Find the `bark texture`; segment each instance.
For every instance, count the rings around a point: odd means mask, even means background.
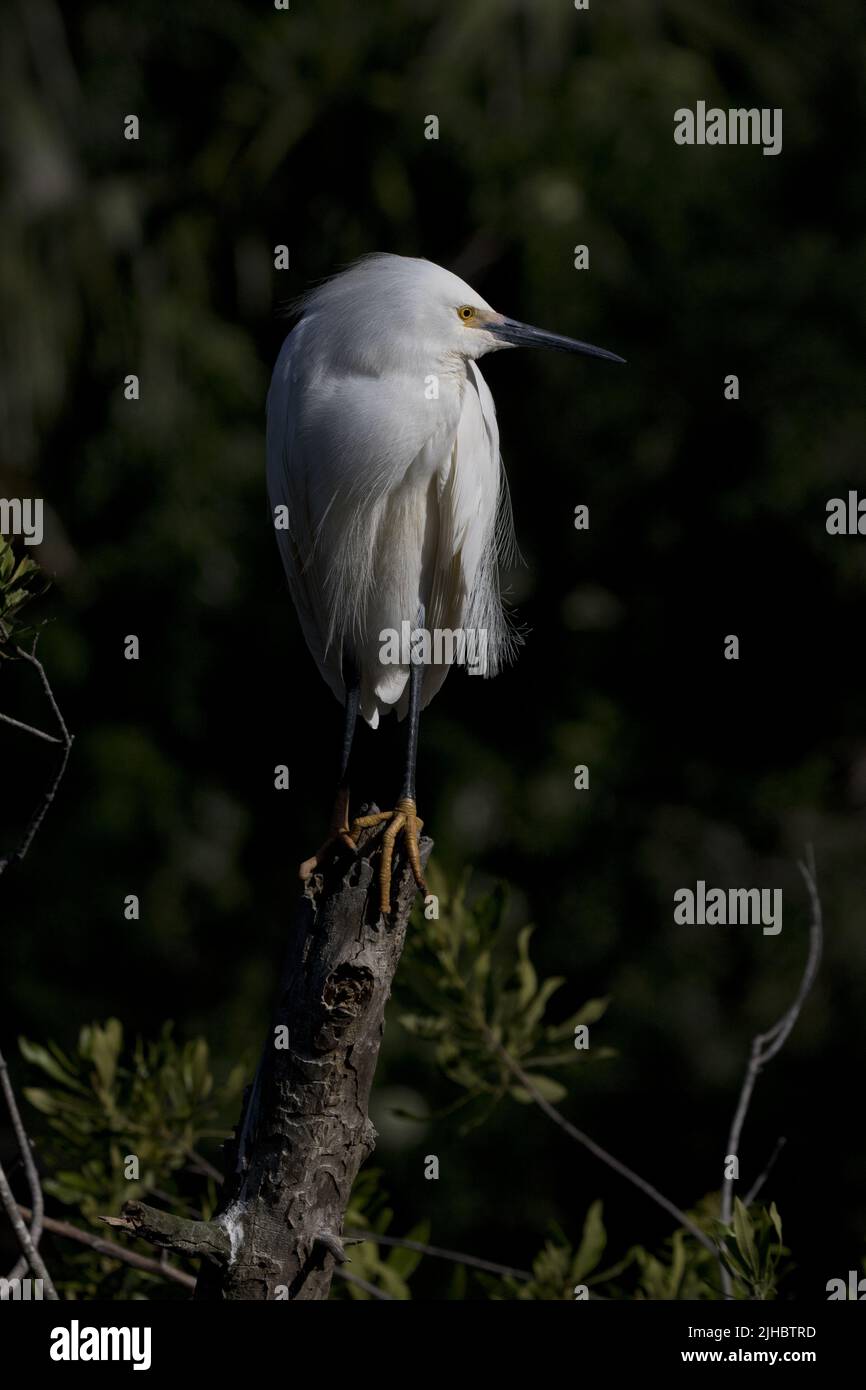
[[[368,1116],[368,1103],[384,1027],[384,1012],[404,942],[408,917],[417,891],[401,842],[395,854],[390,916],[383,918],[378,911],[378,863],[381,829],[363,832],[356,857],[342,847],[306,885],[292,922],[274,1020],[232,1144],[227,1147],[227,1173],[220,1210],[212,1223],[182,1221],[139,1203],[129,1203],[115,1222],[160,1246],[203,1256],[195,1297],[206,1300],[326,1299],[335,1263],[344,1261],[341,1239],[343,1218],[357,1170],[374,1147],[376,1135]],[[422,864],[428,860],[432,841],[421,839]]]

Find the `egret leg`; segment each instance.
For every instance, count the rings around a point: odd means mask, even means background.
[[[417,815],[415,792],[417,753],[420,723],[420,708],[424,671],[422,662],[413,660],[410,669],[405,772],[401,794],[394,810],[358,818],[352,822],[351,834],[354,838],[361,829],[388,822],[382,842],[379,876],[380,896],[380,911],[385,914],[389,913],[393,855],[397,836],[402,831],[410,865],[417,887],[426,895],[427,889],[420,860],[420,833],[424,825]],[[424,612],[422,607],[417,626],[423,626]]]
[[[339,780],[327,838],[313,856],[303,862],[299,869],[299,875],[302,880],[308,879],[335,843],[340,841],[353,850],[358,848],[350,833],[348,823],[351,755],[360,701],[360,677],[355,662],[348,658],[344,662],[346,677],[346,697]]]

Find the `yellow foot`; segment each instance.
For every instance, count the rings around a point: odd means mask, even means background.
[[[329,852],[336,843],[341,842],[354,852],[357,852],[357,844],[350,834],[348,826],[344,825],[330,834],[313,856],[302,862],[299,868],[299,877],[303,880],[307,880],[321,864]]]
[[[335,844],[341,842],[354,852],[357,852],[357,845],[349,830],[348,823],[348,809],[349,805],[348,790],[341,787],[338,791],[331,823],[332,827],[327,838],[313,856],[304,861],[299,868],[299,877],[305,882],[319,866]]]
[[[380,911],[386,916],[390,910],[390,894],[394,846],[399,832],[403,831],[408,859],[418,888],[426,895],[427,890],[420,861],[419,839],[423,823],[417,816],[415,801],[410,798],[402,798],[393,810],[357,818],[352,822],[351,836],[355,838],[360,830],[389,822],[383,837],[379,875],[380,893]]]

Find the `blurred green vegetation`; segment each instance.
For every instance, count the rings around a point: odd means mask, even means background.
[[[101,1232],[100,1218],[121,1212],[125,1200],[154,1199],[180,1216],[210,1220],[217,1208],[219,1173],[202,1150],[229,1135],[213,1123],[237,1104],[245,1068],[237,1066],[220,1086],[212,1075],[208,1043],[200,1037],[179,1048],[167,1022],[156,1041],[125,1048],[122,1024],[115,1019],[83,1027],[73,1054],[20,1039],[22,1057],[55,1084],[24,1088],[24,1098],[46,1118],[47,1134],[39,1144],[45,1191],[74,1213],[85,1244],[89,1226]],[[471,1278],[489,1299],[554,1300],[595,1297],[661,1300],[722,1298],[718,1252],[730,1277],[733,1298],[773,1300],[789,1267],[778,1210],[735,1201],[731,1226],[720,1223],[718,1193],[709,1194],[656,1255],[637,1244],[611,1265],[600,1267],[608,1241],[599,1200],[589,1207],[577,1249],[557,1225],[527,1271],[480,1269],[470,1255],[429,1248],[431,1221],[425,1217],[402,1237],[392,1233],[393,1214],[380,1170],[368,1165],[359,1172],[345,1217],[344,1233],[352,1252],[346,1280],[337,1279],[331,1296],[363,1301],[378,1295],[402,1301],[412,1298],[409,1281],[423,1259],[447,1259],[452,1269],[447,1297],[463,1300]],[[555,977],[539,981],[529,953],[530,927],[511,934],[504,928],[504,894],[498,889],[467,903],[464,885],[447,894],[437,874],[436,911],[417,915],[408,965],[401,973],[401,993],[436,1010],[433,1014],[402,1014],[400,1024],[410,1033],[436,1042],[436,1065],[463,1094],[450,1113],[469,1101],[485,1099],[484,1121],[504,1097],[527,1104],[564,1100],[568,1091],[536,1069],[604,1059],[610,1050],[579,1048],[574,1035],[604,1014],[604,1001],[594,1000],[558,1026],[545,1021],[547,1004],[563,982]],[[130,1267],[103,1245],[84,1251],[67,1230],[51,1253],[53,1280],[64,1298],[159,1298],[159,1273]],[[197,1271],[181,1258],[172,1265],[191,1281]],[[123,1240],[126,1251],[148,1254],[142,1240]],[[167,1294],[177,1296],[177,1275]]]
[[[628,368],[513,352],[484,368],[496,400],[524,565],[509,578],[513,600],[530,633],[517,665],[492,684],[453,676],[423,719],[418,802],[449,882],[471,864],[475,893],[501,878],[511,885],[510,925],[533,919],[539,973],[564,977],[552,1023],[602,995],[613,1001],[592,1036],[617,1056],[569,1071],[563,1111],[688,1209],[713,1184],[750,1039],[788,1006],[805,954],[807,908],[795,864],[805,841],[814,842],[828,934],[822,976],[785,1050],[760,1082],[741,1153],[746,1183],[787,1136],[771,1185],[797,1265],[785,1287],[796,1296],[822,1296],[827,1279],[860,1266],[866,1209],[847,1093],[863,1052],[866,733],[858,672],[866,565],[861,540],[825,534],[826,500],[864,486],[864,242],[862,10],[857,0],[717,6],[674,0],[575,10],[562,0],[297,2],[288,12],[222,0],[167,6],[17,0],[2,15],[0,496],[44,496],[47,532],[37,558],[52,578],[40,651],[76,741],[67,776],[31,855],[0,884],[2,1034],[73,1046],[84,1023],[112,1016],[146,1039],[175,1017],[180,1045],[206,1037],[220,1076],[258,1051],[300,860],[322,838],[340,722],[299,637],[270,532],[263,482],[263,401],[287,320],[278,310],[312,282],[369,249],[422,255],[457,270],[504,312],[620,351]],[[528,1267],[556,1221],[574,1244],[590,1203],[602,1198],[612,1249],[661,1248],[666,1219],[558,1137],[536,1112],[503,1105],[469,1133],[446,1110],[454,1089],[392,1012],[377,1083],[378,1164],[400,1231],[429,1221],[433,1241]],[[784,888],[784,933],[688,931],[672,924],[672,891],[695,882]],[[696,102],[784,109],[784,151],[673,146],[673,110]],[[52,765],[52,750],[0,727],[0,846],[17,841]],[[361,738],[359,792],[384,802],[399,778],[397,729]],[[0,709],[36,723],[41,692],[21,663],[0,663]],[[439,1296],[451,1274],[424,1260],[411,1278],[415,1296]],[[834,1221],[803,1193],[833,1188]],[[721,659],[726,633],[740,635],[740,662]],[[274,765],[290,765],[291,791],[273,790]],[[291,270],[273,271],[273,247],[290,246]],[[122,659],[126,634],[141,637],[141,660]],[[139,142],[122,139],[126,114],[141,117]],[[590,791],[573,791],[577,763],[590,765]],[[574,245],[590,246],[590,271],[573,269]],[[427,1152],[440,1156],[440,1181],[423,1180]],[[740,376],[740,401],[722,399],[727,373]],[[124,920],[126,894],[141,896],[141,920]],[[124,400],[123,379],[140,375],[141,400]],[[590,506],[590,530],[572,528],[576,504]],[[439,116],[440,140],[423,139],[427,114]],[[394,1110],[429,1114],[413,1126]]]

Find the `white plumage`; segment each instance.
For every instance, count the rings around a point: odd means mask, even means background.
[[[381,662],[382,632],[414,624],[423,605],[426,628],[486,632],[487,674],[494,675],[516,644],[500,596],[498,565],[509,556],[513,537],[493,399],[474,359],[509,342],[496,335],[508,323],[460,278],[427,261],[376,254],[363,260],[311,292],[300,302],[301,319],[284,343],[274,371],[267,404],[267,479],[272,513],[286,507],[289,526],[276,532],[292,596],[311,652],[326,682],[340,701],[345,699],[343,653],[352,651],[361,676],[360,712],[373,727],[391,707],[405,713],[409,667]],[[426,705],[444,681],[449,666],[431,664],[425,669],[421,705]]]
[[[506,346],[535,345],[622,361],[606,351],[521,324],[494,311],[471,287],[451,273],[424,260],[374,254],[304,296],[299,322],[284,343],[274,371],[267,403],[267,471],[269,496],[285,571],[308,645],[322,675],[346,710],[340,775],[328,839],[299,869],[307,879],[336,842],[355,852],[358,833],[384,824],[380,862],[380,911],[388,913],[395,837],[402,832],[415,883],[425,893],[414,782],[420,712],[442,684],[453,660],[493,676],[516,644],[499,593],[499,563],[510,558],[513,535],[493,400],[476,363],[480,356]],[[358,709],[373,728],[390,709],[408,713],[404,783],[393,811],[372,811],[349,824],[350,758]],[[417,647],[395,653],[389,642],[419,627],[432,641],[419,658]],[[463,650],[435,645],[446,634],[463,636]]]

